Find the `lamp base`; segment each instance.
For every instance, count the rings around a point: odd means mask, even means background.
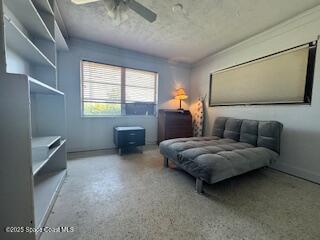
[[[177,111],[180,113],[184,113],[186,111],[182,108],[178,108]]]
[[[181,103],[182,102],[180,98],[179,101],[179,108],[177,109],[179,113],[180,112],[184,112],[184,108],[183,110]]]

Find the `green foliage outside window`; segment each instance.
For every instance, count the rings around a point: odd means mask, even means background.
[[[83,111],[84,115],[86,116],[99,115],[103,116],[104,115],[121,115],[121,104],[115,103],[106,103],[88,102],[84,102]]]

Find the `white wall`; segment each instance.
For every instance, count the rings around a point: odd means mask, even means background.
[[[168,63],[165,59],[150,56],[127,50],[117,48],[77,39],[71,39],[68,44],[70,49],[68,52],[60,52],[58,56],[58,88],[65,93],[66,98],[68,138],[67,151],[78,151],[113,148],[113,127],[121,125],[139,125],[146,128],[146,143],[155,143],[157,140],[157,118],[152,116],[109,117],[85,118],[81,117],[80,88],[80,60],[84,59],[104,63],[159,72],[158,95],[159,108],[177,108],[178,104],[176,101],[172,101],[172,92],[176,88],[182,86],[189,92],[190,65],[177,65]],[[188,108],[187,102],[183,107]]]
[[[219,116],[227,116],[231,117],[264,120],[278,120],[284,124],[284,129],[282,137],[281,155],[280,159],[274,167],[283,171],[320,183],[320,49],[318,49],[314,81],[313,96],[312,105],[284,105],[262,106],[242,106],[220,107],[208,108],[208,96],[206,100],[206,134],[210,134],[214,120]],[[237,45],[205,59],[200,62],[192,69],[190,87],[192,90],[191,95],[193,100],[200,96],[208,95],[209,83],[209,76],[211,72],[237,64],[305,43],[316,40],[320,32],[320,7],[317,7],[293,19],[277,26],[265,32],[255,36]],[[236,89],[230,89],[230,91],[236,91]]]

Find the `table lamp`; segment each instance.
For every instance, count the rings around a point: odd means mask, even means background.
[[[180,88],[176,90],[175,93],[175,99],[179,100],[180,102],[179,109],[177,110],[183,111],[183,109],[181,105],[181,100],[187,99],[189,97],[186,94],[185,90],[184,88]]]

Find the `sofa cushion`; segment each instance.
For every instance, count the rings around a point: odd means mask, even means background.
[[[254,120],[243,120],[242,123],[240,133],[240,142],[243,142],[251,144],[255,146],[257,145],[258,132],[258,128],[259,122]]]
[[[227,151],[218,151],[214,148],[208,149],[191,149],[181,152],[176,162],[182,168],[190,174],[207,182],[208,183],[212,184],[222,180],[228,178],[256,169],[266,166],[269,166],[278,156],[276,153],[266,148],[253,146],[245,143],[233,144],[234,149]],[[217,147],[222,149],[225,147],[221,145]]]
[[[231,139],[226,139],[205,137],[201,138],[184,138],[167,140],[160,143],[160,152],[171,160],[172,160],[180,167],[192,175],[201,179],[209,183],[214,183],[219,181],[251,170],[270,165],[278,156],[275,152],[263,147],[255,147],[254,145],[242,142],[238,142]]]
[[[212,134],[214,136],[216,136],[221,138],[223,137],[225,128],[225,124],[228,118],[224,117],[218,117],[215,121],[215,123],[213,127]]]
[[[222,137],[225,138],[234,139],[232,140],[248,143],[257,146],[265,147],[278,153],[280,153],[280,137],[282,130],[283,126],[280,122],[274,121],[264,121],[233,119],[235,118],[217,117],[214,126],[215,126],[217,122],[217,127],[214,127],[213,133],[217,133],[213,135],[220,137],[222,131]]]
[[[226,138],[232,139],[236,141],[239,141],[240,137],[240,132],[242,121],[243,120],[230,118],[226,120],[224,134],[223,132],[223,137]]]
[[[220,138],[215,136],[212,136],[208,137],[200,137],[182,138],[178,138],[166,140],[161,142],[159,146],[160,150],[160,153],[173,160],[177,159],[177,152],[178,148],[182,149],[186,149],[191,147],[193,145],[189,145],[192,143],[195,147],[195,145],[200,146],[196,143],[200,143],[200,145],[206,145],[209,141],[220,139]]]
[[[282,124],[276,121],[260,121],[259,124],[258,129],[258,133],[257,146],[261,147],[265,147],[274,151],[278,153],[280,153],[280,139],[281,133],[283,126]]]

